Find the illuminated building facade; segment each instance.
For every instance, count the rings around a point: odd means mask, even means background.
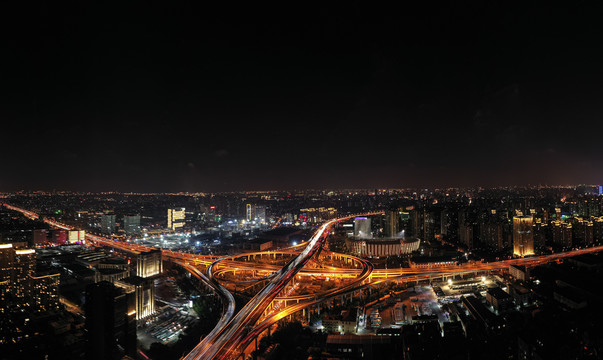
[[[323,207],[319,207],[317,208],[308,208],[300,209],[300,217],[305,218],[305,222],[312,223],[317,223],[325,221],[333,218],[337,216],[337,209],[330,207],[329,208]]]
[[[246,204],[246,219],[247,221],[251,221],[255,218],[254,213],[254,205],[250,204]]]
[[[58,284],[59,285],[59,273],[36,274],[36,255],[34,249],[15,249],[12,244],[0,244],[0,303],[0,307],[4,312],[5,308],[5,300],[10,296],[17,307],[25,308],[29,311],[36,312],[40,312],[59,308]]]
[[[521,216],[513,216],[513,251],[514,255],[521,256],[533,255],[534,253],[533,221],[533,216],[519,215]]]
[[[177,231],[183,229],[185,222],[185,208],[181,208],[177,209],[167,209],[167,227],[171,230]]]
[[[373,239],[373,240],[357,238],[349,238],[345,240],[348,251],[353,255],[367,257],[378,257],[395,256],[409,254],[419,249],[420,241],[418,238],[406,239]]]
[[[158,275],[162,273],[162,254],[160,249],[142,252],[136,256],[136,273],[138,277],[146,278]]]
[[[114,283],[117,286],[127,293],[134,293],[136,316],[136,320],[139,320],[151,315],[155,312],[155,289],[153,279],[145,279],[138,276],[130,276],[132,277],[124,278]]]

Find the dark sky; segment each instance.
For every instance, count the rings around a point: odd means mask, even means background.
[[[31,189],[151,191],[211,191],[369,187],[426,187],[472,185],[603,183],[603,1],[568,1],[564,6],[548,1],[482,1],[470,6],[457,1],[425,2],[425,6],[388,8],[371,2],[283,2],[276,4],[221,2],[221,6],[177,4],[173,2],[134,2],[77,1],[28,3],[0,11],[2,34],[0,191]]]

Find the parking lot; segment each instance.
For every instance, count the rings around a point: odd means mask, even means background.
[[[178,340],[179,335],[198,320],[195,316],[191,316],[189,313],[180,311],[166,306],[163,311],[144,320],[138,329],[138,340],[148,348],[153,342],[159,342],[167,345]]]

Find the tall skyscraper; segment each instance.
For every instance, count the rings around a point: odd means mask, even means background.
[[[385,237],[391,238],[396,237],[399,231],[399,212],[396,210],[386,210],[385,213],[385,229],[384,233]]]
[[[135,294],[121,289],[106,281],[101,282],[89,284],[86,288],[85,303],[85,325],[87,332],[87,359],[120,359],[125,355],[136,356],[136,319]]]
[[[113,214],[103,214],[105,215],[101,215],[101,232],[106,234],[110,234],[115,232],[116,220],[116,216]]]
[[[533,220],[532,216],[521,215],[513,217],[513,251],[514,255],[523,256],[535,254],[534,253]]]
[[[141,220],[140,215],[132,215],[130,216],[126,215],[123,219],[123,227],[126,234],[127,235],[132,236],[138,235],[141,233],[141,229],[140,220]]]
[[[167,209],[167,227],[172,230],[177,231],[182,229],[185,223],[185,208],[180,208],[176,209]]]

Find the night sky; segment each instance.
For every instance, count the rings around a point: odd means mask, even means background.
[[[424,2],[426,7],[384,7],[371,2],[283,2],[276,4],[221,2],[222,6],[191,5],[168,2],[133,2],[76,1],[32,3],[1,11],[2,33],[0,191],[27,189],[95,191],[221,191],[324,188],[426,187],[588,183],[603,183],[603,1],[569,1],[563,6],[544,1],[482,1],[470,6],[455,2]]]

